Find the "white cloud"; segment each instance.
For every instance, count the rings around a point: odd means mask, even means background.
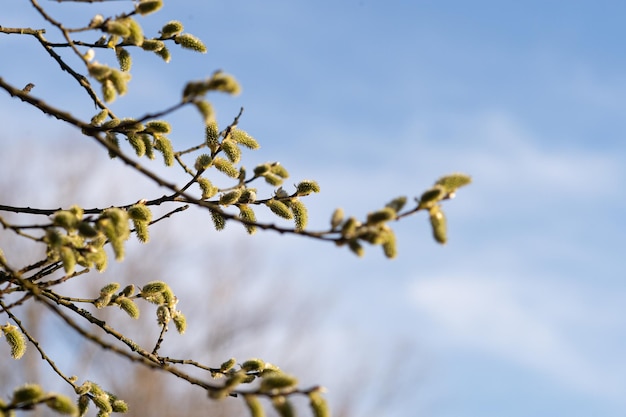
[[[535,372],[577,392],[604,396],[619,400],[625,383],[622,373],[626,364],[617,360],[619,347],[608,349],[608,355],[598,354],[598,348],[583,342],[586,336],[600,333],[605,337],[609,332],[597,328],[609,326],[613,329],[616,339],[624,325],[623,320],[615,320],[614,313],[619,310],[617,302],[614,311],[599,308],[585,301],[584,295],[564,286],[553,285],[535,281],[502,279],[495,277],[440,276],[432,279],[418,281],[412,286],[411,297],[415,306],[433,327],[433,333],[440,346],[449,353],[471,350],[499,357]]]

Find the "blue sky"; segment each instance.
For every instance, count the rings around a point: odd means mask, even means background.
[[[153,56],[137,60],[130,93],[141,92],[132,104],[178,98],[185,79],[203,78],[218,67],[236,75],[243,85],[243,94],[235,98],[215,97],[221,123],[228,123],[242,104],[247,109],[240,125],[258,138],[263,148],[250,158],[281,160],[295,179],[316,178],[323,192],[309,200],[312,230],[325,227],[333,208],[340,206],[361,216],[398,195],[417,196],[440,175],[460,170],[474,176],[474,184],[444,206],[449,219],[450,243],[443,248],[432,242],[424,215],[397,224],[400,258],[387,262],[375,247],[361,260],[328,244],[262,234],[253,238],[259,248],[270,245],[273,262],[293,267],[303,288],[313,285],[332,294],[339,306],[326,327],[333,347],[322,344],[332,365],[359,348],[379,354],[396,342],[409,341],[429,365],[418,399],[391,405],[390,415],[411,416],[415,407],[432,416],[622,416],[626,407],[626,335],[624,265],[626,133],[626,59],[623,53],[625,3],[614,1],[499,2],[495,1],[339,1],[297,2],[275,1],[167,2],[161,14],[146,20],[146,28],[159,29],[166,16],[181,19],[187,31],[204,39],[209,51],[205,56],[175,50],[171,64],[164,66]],[[32,61],[0,63],[0,76],[19,85],[40,77],[34,93],[54,96],[71,106],[79,99],[62,94],[60,73],[46,80]],[[2,144],[14,136],[37,137],[35,128],[24,120],[36,113],[26,111],[3,121]],[[195,143],[202,130],[195,114],[176,114],[178,143]],[[346,327],[359,330],[358,348],[344,331]],[[15,46],[6,35],[0,37],[0,53]],[[6,6],[9,19],[22,10],[14,1]],[[64,130],[51,123],[51,136],[61,136]],[[5,94],[0,105],[4,109],[13,104]],[[118,109],[133,109],[121,99]],[[45,58],[33,44],[34,57]]]

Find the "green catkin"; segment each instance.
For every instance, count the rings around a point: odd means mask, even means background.
[[[215,72],[212,76],[208,81],[206,88],[210,90],[223,92],[235,95],[239,94],[241,90],[241,87],[233,76],[222,72]]]
[[[130,29],[127,22],[118,20],[109,20],[104,26],[103,30],[110,34],[119,36],[126,37],[130,35]]]
[[[441,186],[448,194],[453,192],[457,189],[463,186],[467,185],[471,183],[471,177],[465,174],[459,173],[455,173],[453,174],[447,175],[440,178],[435,184]]]
[[[265,203],[268,208],[275,214],[285,219],[289,220],[293,218],[293,214],[287,205],[279,200],[271,199]]]
[[[308,221],[308,212],[306,206],[299,199],[295,198],[289,202],[289,207],[292,211],[295,223],[295,227],[296,231],[302,231],[306,228]]]
[[[190,34],[182,34],[175,37],[174,40],[175,43],[186,49],[193,50],[202,53],[206,53],[207,49],[201,40],[194,36]]]
[[[161,293],[169,288],[169,287],[165,282],[161,281],[151,281],[146,284],[142,287],[141,292],[142,297],[150,296],[159,293]]]
[[[239,170],[229,161],[223,158],[217,157],[213,161],[214,166],[221,172],[232,178],[238,178],[239,174]]]
[[[26,350],[26,340],[25,336],[21,333],[17,326],[12,325],[7,323],[8,324],[0,327],[4,334],[5,338],[11,349],[11,356],[15,359],[20,359],[24,354]]]
[[[100,295],[110,295],[114,293],[120,288],[120,284],[116,282],[113,282],[108,284],[100,289]]]
[[[220,231],[224,229],[226,225],[226,221],[223,215],[219,212],[215,210],[211,210],[211,215],[214,226],[217,231]]]
[[[150,240],[149,235],[149,226],[148,228],[149,223],[144,221],[137,220],[133,220],[134,227],[136,236],[139,241],[143,243],[147,243]]]
[[[312,193],[316,193],[320,191],[320,188],[317,182],[310,180],[306,180],[299,183],[298,182],[296,194],[300,196],[304,196],[308,195]]]
[[[120,47],[115,47],[116,57],[121,71],[127,72],[130,71],[132,64],[132,59],[130,54],[126,48]]]
[[[285,167],[281,164],[277,163],[273,163],[272,165],[271,163],[271,172],[281,178],[285,179],[289,177],[289,174]]]
[[[152,213],[150,209],[146,205],[142,204],[135,204],[128,209],[128,214],[131,219],[146,222],[150,222],[152,219]]]
[[[309,400],[311,408],[313,412],[314,417],[330,417],[330,410],[327,401],[323,397],[319,391],[314,391],[309,394]]]
[[[240,204],[239,207],[240,212],[239,216],[244,220],[252,222],[256,222],[256,216],[252,208],[245,204]],[[251,235],[255,233],[257,229],[255,225],[248,224],[244,224],[245,227],[249,235]]]
[[[421,196],[419,200],[418,207],[419,209],[432,207],[436,202],[443,198],[445,194],[444,189],[440,186],[437,185],[425,191]]]
[[[194,167],[197,171],[203,171],[210,167],[213,162],[213,160],[210,155],[206,154],[202,154],[197,157],[195,162]]]
[[[69,275],[74,272],[77,260],[76,255],[73,249],[64,245],[60,250],[60,255],[65,273]]]
[[[265,392],[269,392],[273,390],[277,390],[295,387],[298,382],[296,378],[290,375],[280,372],[279,373],[275,373],[263,378],[259,387],[260,391]]]
[[[242,193],[242,189],[236,189],[225,193],[220,196],[219,203],[222,205],[227,206],[236,203],[239,199]]]
[[[213,185],[210,180],[202,177],[198,178],[197,182],[201,189],[202,193],[202,197],[201,197],[203,200],[208,199],[216,195],[218,191],[218,188]]]
[[[234,140],[226,139],[222,141],[221,146],[222,149],[229,160],[231,162],[235,164],[239,162],[241,158],[241,151]]]
[[[251,358],[243,363],[242,365],[241,363],[241,369],[247,372],[258,371],[263,370],[265,366],[265,362],[261,359],[257,358]]]
[[[45,394],[44,390],[39,385],[35,384],[25,384],[15,389],[13,393],[12,402],[13,404],[17,404],[25,402],[32,402],[36,401],[44,396]]]
[[[167,38],[180,34],[184,29],[183,25],[181,22],[177,21],[170,21],[164,25],[160,31],[161,35],[163,38]]]
[[[193,102],[193,103],[200,113],[202,115],[204,123],[207,124],[211,123],[215,117],[213,107],[208,101],[204,100],[197,100]]]
[[[118,297],[116,301],[119,305],[122,310],[127,313],[130,317],[134,319],[139,319],[140,311],[136,304],[130,299],[126,297]]]
[[[135,5],[136,10],[139,14],[144,16],[151,13],[158,11],[162,6],[162,0],[143,0]]]
[[[143,31],[140,25],[133,19],[129,17],[129,24],[130,34],[124,39],[130,43],[139,46],[143,43],[144,36],[143,35]]]
[[[396,213],[391,207],[386,207],[382,209],[368,214],[367,219],[367,224],[374,225],[386,222],[395,219]]]
[[[217,150],[219,146],[219,132],[217,123],[213,121],[209,123],[205,126],[205,142],[208,148],[213,152]]]
[[[154,52],[160,57],[167,63],[169,63],[171,59],[171,55],[169,50],[165,45],[163,48],[157,51]]]
[[[232,369],[236,364],[236,359],[234,358],[230,358],[230,359],[224,362],[220,365],[220,372],[224,373]]]
[[[439,206],[433,206],[429,212],[429,216],[433,234],[434,239],[441,244],[445,244],[447,241],[447,234],[446,219],[444,214],[441,210]]]
[[[406,196],[402,196],[394,199],[387,204],[386,203],[386,207],[388,207],[395,211],[396,213],[400,212],[405,205],[407,201],[407,197]]]
[[[245,394],[244,399],[247,407],[250,412],[250,417],[265,417],[265,412],[259,399],[257,395]]]
[[[339,225],[343,222],[344,216],[344,210],[340,208],[337,208],[333,213],[331,219],[331,228],[334,230],[339,227]]]
[[[260,146],[257,141],[246,132],[242,130],[237,128],[233,128],[230,133],[230,138],[236,142],[247,148],[255,150],[259,148]]]
[[[172,144],[170,140],[164,136],[159,135],[155,137],[156,141],[155,148],[162,153],[163,157],[164,164],[167,166],[172,166],[174,162],[174,152]]]
[[[383,251],[386,257],[390,259],[394,259],[397,255],[397,246],[395,234],[392,232],[386,233],[386,238],[382,245]]]
[[[55,393],[51,393],[51,398],[45,402],[48,407],[54,411],[61,414],[70,415],[76,415],[78,411],[77,407],[75,406],[73,402],[69,397]]]
[[[143,44],[142,42],[141,48],[146,51],[156,52],[159,51],[165,47],[165,43],[162,41],[154,39],[144,39]]]
[[[280,417],[295,417],[295,411],[291,403],[284,396],[272,397],[272,403],[275,409],[278,413]]]
[[[186,317],[180,312],[175,312],[177,313],[173,316],[173,320],[178,333],[180,334],[184,334],[186,329],[187,324]]]
[[[171,126],[167,121],[163,120],[154,120],[146,123],[145,130],[150,133],[161,133],[166,134],[171,132]]]

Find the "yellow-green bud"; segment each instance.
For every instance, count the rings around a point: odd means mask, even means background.
[[[174,40],[175,43],[186,49],[194,50],[201,53],[206,53],[207,49],[200,39],[190,34],[182,34],[175,37]]]
[[[60,250],[60,255],[64,270],[66,274],[73,274],[77,261],[75,251],[71,248],[66,246],[62,246]]]
[[[230,359],[226,361],[220,365],[220,372],[226,372],[233,368],[236,364],[236,359],[234,358],[230,358]]]
[[[459,173],[455,173],[440,178],[435,184],[441,186],[448,194],[453,192],[457,189],[463,186],[467,185],[471,183],[471,177],[465,174]]]
[[[170,124],[166,121],[162,120],[154,120],[146,123],[146,125],[145,129],[147,132],[154,133],[154,132],[158,133],[162,133],[166,134],[171,132],[171,128]]]
[[[289,177],[289,174],[285,167],[281,164],[277,162],[271,164],[271,172],[279,177],[284,179]],[[318,186],[318,190],[319,192],[319,188]]]
[[[219,145],[219,132],[217,123],[214,121],[209,123],[205,127],[205,142],[208,147],[212,152],[216,151]]]
[[[357,255],[358,257],[362,257],[364,254],[364,249],[360,243],[355,239],[351,239],[348,243],[348,245],[351,251]]]
[[[120,288],[120,284],[116,282],[112,282],[101,288],[100,293],[100,295],[110,295],[114,293]]]
[[[182,23],[178,21],[170,21],[163,26],[160,32],[162,37],[164,38],[168,38],[181,33],[184,29]]]
[[[138,319],[140,314],[139,308],[137,306],[131,299],[124,297],[118,297],[116,300],[122,310],[127,313],[130,317],[134,319]]]
[[[200,187],[202,191],[202,199],[208,199],[214,196],[218,192],[218,188],[214,186],[213,185],[208,179],[200,177],[197,181],[197,182]]]
[[[165,282],[161,281],[151,281],[143,286],[141,293],[142,297],[153,295],[157,293],[161,293],[170,288]]]
[[[330,410],[326,400],[323,397],[319,391],[313,391],[309,393],[309,399],[311,408],[313,412],[314,417],[330,417]]]
[[[382,209],[368,214],[367,219],[367,224],[373,225],[386,222],[392,220],[396,218],[396,213],[391,207],[386,207]]]
[[[71,399],[66,396],[58,394],[50,394],[53,396],[45,402],[48,407],[56,412],[61,414],[72,415],[72,416],[77,414],[78,410]]]
[[[301,231],[305,229],[308,222],[308,212],[306,206],[299,199],[295,198],[289,201],[289,207],[292,211],[295,223],[295,227],[296,231]]]
[[[134,295],[133,294],[135,290],[135,286],[131,284],[129,285],[128,285],[121,291],[121,295],[128,297],[132,295]]]
[[[187,326],[186,318],[183,313],[179,312],[178,310],[174,316],[173,315],[173,320],[178,333],[180,334],[184,334]]]
[[[395,211],[396,213],[400,212],[405,205],[407,201],[407,197],[406,196],[402,196],[394,199],[387,204],[386,207],[388,207]]]
[[[245,394],[244,399],[247,407],[250,412],[251,417],[265,417],[265,412],[261,403],[257,395]]]
[[[423,208],[429,208],[438,201],[446,195],[442,187],[437,185],[425,191],[421,196],[419,200],[418,208],[422,209]]]
[[[230,137],[236,142],[250,149],[258,149],[260,146],[256,140],[246,132],[242,130],[237,128],[233,128],[230,133]]]
[[[293,215],[286,204],[278,200],[272,199],[265,202],[266,206],[270,208],[273,213],[285,219],[292,219]]]
[[[261,359],[257,358],[253,358],[244,362],[241,366],[242,369],[247,372],[258,371],[262,370],[265,366],[265,362]]]
[[[334,210],[334,211],[331,218],[331,227],[333,230],[337,228],[343,221],[344,217],[344,212],[342,208],[338,208]]]
[[[133,220],[138,220],[144,222],[150,222],[152,219],[152,213],[148,206],[144,204],[135,204],[128,209],[128,213],[129,217]]]
[[[171,59],[171,55],[167,47],[165,45],[163,48],[157,51],[154,52],[159,56],[167,63],[169,63]]]
[[[231,94],[236,95],[240,93],[241,89],[238,83],[234,77],[228,74],[218,71],[212,75],[208,82],[207,87],[208,91],[209,90],[219,91]]]
[[[310,194],[314,192],[316,193],[320,191],[320,187],[319,187],[318,183],[312,180],[306,180],[297,184],[297,194],[300,196],[305,196]]]
[[[130,29],[127,23],[123,21],[113,20],[108,20],[103,29],[108,33],[113,35],[117,35],[123,37],[130,36]]]
[[[221,195],[219,201],[220,204],[226,206],[236,203],[239,199],[242,193],[242,189],[235,189]]]
[[[135,9],[138,13],[142,15],[146,15],[158,11],[162,6],[162,0],[143,0],[135,5]]]
[[[91,400],[89,395],[80,395],[78,401],[78,417],[82,417],[87,413],[89,406]]]
[[[130,53],[125,48],[121,47],[115,47],[116,57],[120,66],[120,70],[126,72],[130,71],[132,64],[132,59]],[[102,110],[105,111],[107,110]]]
[[[13,395],[11,402],[14,404],[17,404],[25,402],[34,402],[43,397],[45,394],[44,390],[39,385],[35,384],[26,384],[19,387],[14,390]]]
[[[265,377],[262,379],[261,384],[259,388],[262,392],[268,392],[277,389],[281,389],[290,388],[296,386],[298,382],[296,378],[290,375],[282,373],[276,373]]]
[[[226,225],[226,220],[222,214],[216,210],[210,210],[212,219],[215,229],[219,231],[224,229]]]
[[[202,154],[197,157],[194,166],[197,171],[203,171],[210,167],[213,161],[213,159],[207,154]]]
[[[126,413],[128,410],[128,406],[126,402],[122,400],[118,399],[115,399],[111,404],[112,410],[113,412],[118,413]]]
[[[220,157],[216,157],[213,161],[215,167],[221,172],[232,178],[238,178],[239,174],[239,170],[229,161]]]
[[[99,125],[105,121],[108,116],[108,111],[106,110],[102,110],[91,119],[91,124],[95,125]]]
[[[197,100],[193,102],[196,107],[202,116],[205,124],[208,124],[212,122],[214,118],[214,112],[213,108],[209,102],[205,100]]]
[[[228,159],[233,163],[238,163],[241,158],[241,150],[233,140],[226,139],[222,141],[221,146]]]
[[[272,403],[275,409],[278,413],[280,417],[295,417],[295,412],[291,403],[284,396],[272,397]]]
[[[109,400],[109,395],[105,393],[99,395],[95,395],[91,398],[95,406],[100,410],[105,413],[111,413],[112,411],[112,407]]]
[[[446,220],[444,214],[441,210],[439,206],[433,206],[429,211],[429,215],[430,221],[432,228],[433,236],[438,243],[445,244],[447,240],[447,235]]]

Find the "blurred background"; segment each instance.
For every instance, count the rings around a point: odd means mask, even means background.
[[[205,78],[218,68],[235,75],[244,88],[239,97],[209,96],[224,127],[245,107],[239,126],[260,141],[261,150],[244,153],[244,165],[280,160],[292,174],[285,187],[304,179],[317,179],[323,192],[307,198],[311,230],[325,229],[336,206],[360,217],[400,195],[417,197],[441,175],[457,171],[471,174],[475,182],[445,204],[450,241],[443,247],[433,241],[423,212],[394,225],[399,243],[399,257],[389,262],[375,246],[361,259],[335,245],[263,231],[250,238],[235,223],[216,233],[207,212],[192,209],[152,228],[152,243],[131,246],[127,261],[91,278],[80,290],[87,294],[114,280],[141,284],[154,279],[168,280],[180,300],[179,308],[188,315],[189,329],[184,337],[170,333],[163,348],[214,366],[233,356],[243,360],[256,355],[300,376],[303,384],[324,384],[336,416],[527,416],[532,415],[623,416],[626,409],[626,285],[624,281],[626,148],[626,60],[622,45],[626,4],[618,1],[436,1],[386,2],[373,0],[232,2],[166,1],[161,12],[139,20],[149,37],[170,19],[179,20],[209,47],[205,56],[173,47],[169,65],[153,54],[135,52],[129,94],[113,103],[117,114],[137,117],[178,101],[186,80]],[[0,204],[49,208],[73,204],[94,207],[160,197],[164,192],[107,156],[72,128],[53,120],[2,92],[0,96]],[[32,94],[88,120],[97,110],[32,37],[0,34],[0,77],[14,85],[36,84]],[[177,381],[130,367],[137,380],[110,371],[108,355],[83,343],[70,331],[55,339],[60,323],[33,311],[30,323],[53,336],[48,348],[56,351],[59,364],[93,380],[109,372],[109,390],[132,390],[142,407],[176,389]],[[39,0],[50,14],[70,26],[84,26],[96,13],[113,14],[132,9],[131,3],[77,4]],[[214,410],[212,416],[240,413],[240,400],[216,406],[196,390],[180,390],[172,407],[154,406],[167,416],[187,404],[186,414]],[[3,3],[0,26],[47,28],[47,40],[62,41],[27,1]],[[180,149],[203,140],[203,124],[191,108],[173,115],[171,141]],[[4,396],[17,383],[47,375],[33,349],[25,358],[33,362],[26,370],[1,366]],[[141,322],[131,324],[149,346],[158,334],[148,306]],[[9,255],[40,259],[14,243],[8,231],[0,230],[0,246]],[[165,171],[156,160],[151,168],[183,181],[174,168]],[[114,63],[113,54],[98,50],[96,61]]]

